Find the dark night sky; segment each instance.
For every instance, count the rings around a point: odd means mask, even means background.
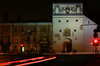
[[[21,20],[25,19],[26,20],[40,20],[38,19],[43,18],[43,20],[51,19],[52,17],[52,3],[61,3],[76,2],[85,2],[84,9],[84,14],[92,20],[96,22],[97,23],[99,23],[100,17],[100,16],[97,15],[100,14],[100,3],[99,5],[100,1],[98,0],[84,0],[86,1],[80,0],[0,0],[0,21],[4,20],[3,19],[3,15],[5,11],[7,12],[8,16],[8,20],[13,20],[17,19],[18,14],[19,15],[21,16]]]

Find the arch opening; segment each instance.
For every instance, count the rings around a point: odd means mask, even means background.
[[[71,52],[72,50],[72,42],[69,38],[68,40],[70,41],[67,41],[63,42],[63,52]]]

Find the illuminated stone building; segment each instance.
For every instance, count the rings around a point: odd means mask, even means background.
[[[88,18],[83,14],[83,3],[53,3],[53,12],[52,16],[53,26],[53,48],[54,52],[67,52],[65,51],[70,52],[76,50],[79,52],[93,52],[94,48],[93,49],[93,45],[91,45],[91,43],[93,39],[93,30],[96,29],[97,25],[97,24]],[[100,50],[98,46],[98,51]]]
[[[7,49],[7,51],[18,51],[25,52],[30,51],[33,47],[33,52],[41,52],[39,51],[46,52],[52,52],[52,48],[51,50],[50,48],[52,44],[52,23],[48,22],[40,23],[42,22],[33,22],[33,23],[31,22],[27,23],[29,22],[25,23],[26,22],[22,23],[24,22],[20,23],[22,22],[18,23],[14,22],[15,23],[0,23],[0,39],[1,43],[0,50],[5,51],[3,50]],[[11,46],[6,47],[9,42],[11,42]]]
[[[39,51],[46,52],[70,52],[76,50],[79,52],[92,52],[94,51],[94,47],[91,43],[93,39],[93,30],[97,28],[97,24],[91,20],[83,14],[83,3],[53,3],[53,7],[52,22],[26,22],[28,23],[23,22],[15,23],[17,22],[11,23],[0,23],[0,42],[1,40],[0,50],[4,50],[5,48],[9,50],[10,51],[26,51],[31,50],[32,47],[33,49],[33,51],[36,52],[41,52]],[[9,47],[5,47],[8,43],[11,42],[11,46]],[[100,51],[100,46],[99,47],[98,45],[97,50]]]

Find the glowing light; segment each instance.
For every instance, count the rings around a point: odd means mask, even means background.
[[[21,44],[21,48],[22,47],[25,45]]]
[[[46,61],[51,60],[56,58],[57,57],[54,57],[50,58],[37,61],[32,62],[28,63],[30,62],[21,64],[17,65],[13,65],[16,66],[22,66],[26,65],[33,64]]]
[[[39,58],[44,58],[44,56],[40,57],[39,57],[27,59],[15,61],[8,62],[2,63],[0,63],[0,66],[3,65],[8,65],[14,63],[21,62],[30,61],[28,60],[33,60],[34,59],[35,60]]]
[[[95,40],[93,41],[96,43],[99,41]]]
[[[24,47],[22,47],[22,52],[24,52]]]
[[[93,45],[93,43],[90,44]]]
[[[95,43],[98,43],[99,40],[98,39],[94,39],[93,42],[93,43],[97,44]]]

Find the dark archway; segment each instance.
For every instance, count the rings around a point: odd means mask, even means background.
[[[63,42],[63,52],[71,52],[72,50],[72,40],[68,38],[64,38],[70,40],[68,41]]]

